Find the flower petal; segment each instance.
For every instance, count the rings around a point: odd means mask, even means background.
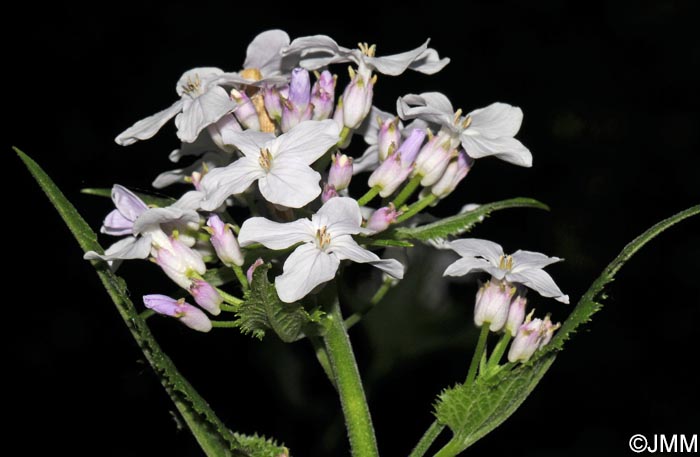
[[[230,129],[223,131],[222,134],[222,140],[224,144],[234,146],[242,152],[245,156],[257,158],[260,156],[261,150],[267,147],[271,141],[275,139],[274,134],[251,130],[247,130],[240,132]]]
[[[263,76],[267,77],[276,75],[280,73],[282,61],[281,50],[290,44],[290,39],[287,33],[282,30],[276,29],[265,31],[259,34],[252,40],[247,49],[246,58],[243,67],[244,69],[253,68],[259,69]]]
[[[285,159],[294,160],[307,165],[312,163],[322,156],[333,146],[339,141],[339,129],[337,123],[331,119],[322,121],[303,121],[286,133],[277,138],[270,146],[270,151],[274,159],[285,157]]]
[[[115,236],[132,235],[134,222],[124,217],[118,209],[115,209],[106,216],[101,227],[100,232],[108,235]]]
[[[312,291],[315,287],[334,278],[339,265],[339,260],[334,256],[321,251],[312,243],[307,243],[297,248],[286,260],[283,267],[283,274],[275,278],[275,284],[279,297],[283,302],[292,303],[302,298]]]
[[[494,242],[486,240],[473,238],[455,240],[449,243],[450,248],[463,257],[482,257],[490,262],[493,266],[498,266],[500,261],[500,257],[504,255],[502,247]]]
[[[314,241],[315,231],[308,219],[301,219],[287,223],[280,223],[272,221],[262,217],[253,217],[246,220],[241,227],[238,238],[239,245],[244,247],[257,242],[263,244],[266,248],[277,250],[287,248],[297,243]]]
[[[193,172],[200,172],[204,169],[212,169],[223,166],[226,162],[223,158],[223,154],[212,152],[210,152],[205,154],[203,158],[197,160],[187,167],[169,170],[159,174],[152,183],[153,188],[160,189],[176,183],[186,183],[185,179],[191,177]]]
[[[477,131],[481,135],[491,138],[506,137],[513,137],[518,133],[523,119],[523,114],[521,109],[505,103],[496,102],[486,107],[475,110],[469,113],[471,120],[471,124],[467,130]]]
[[[473,272],[486,272],[491,265],[488,261],[480,258],[470,257],[465,257],[459,259],[448,266],[442,276],[463,276]]]
[[[336,197],[327,201],[312,217],[314,227],[320,227],[325,226],[329,233],[334,237],[342,235],[356,234],[364,231],[360,226],[362,222],[362,215],[357,201],[348,197]]]
[[[313,36],[301,37],[292,41],[290,45],[282,50],[282,56],[293,56],[297,57],[299,61],[298,65],[309,70],[313,70],[327,66],[333,63],[346,62],[350,60],[357,62],[354,55],[353,50],[339,46],[333,39],[325,35],[315,35]]]
[[[216,78],[223,74],[223,70],[216,67],[197,67],[184,72],[176,84],[176,93],[182,97],[188,95],[187,91],[193,86],[196,86],[198,92],[194,94],[195,97],[207,89],[209,85],[215,82]]]
[[[397,99],[397,112],[401,119],[407,120],[417,118],[443,126],[448,126],[452,125],[454,114],[454,110],[451,103],[447,97],[441,93],[437,92],[428,92],[420,94],[408,94]]]
[[[172,206],[161,208],[152,208],[145,212],[134,222],[133,229],[134,234],[146,233],[153,230],[158,230],[162,224],[172,224],[178,227],[183,227],[190,223],[195,223],[199,222],[199,216],[197,212],[193,210],[184,209]]]
[[[398,279],[403,279],[404,267],[397,259],[381,259],[374,253],[359,246],[350,235],[342,235],[340,236],[333,236],[328,250],[334,254],[338,259],[343,260],[347,259],[357,263],[367,263],[387,273],[391,276]]]
[[[461,143],[465,150],[469,156],[476,159],[490,156],[494,156],[509,163],[525,167],[532,167],[532,155],[528,148],[515,138],[507,137],[503,137],[492,139],[478,135],[468,135],[469,128],[461,134]]]
[[[256,180],[266,175],[265,172],[261,167],[257,160],[249,157],[243,157],[224,168],[217,168],[210,171],[203,177],[199,188],[204,192],[205,196],[201,203],[202,210],[212,211],[222,205],[227,198],[231,195],[240,193],[244,191]]]
[[[529,269],[540,269],[546,266],[564,260],[557,257],[550,257],[544,254],[530,251],[519,250],[512,254],[513,264],[512,272],[517,273]]]
[[[353,160],[353,175],[355,175],[367,171],[372,171],[376,169],[380,164],[379,155],[379,150],[376,144],[368,147],[364,152],[362,156],[358,158]]]
[[[284,156],[273,160],[271,170],[260,179],[258,183],[261,194],[269,202],[293,208],[299,208],[307,204],[320,195],[321,191],[319,184],[322,176],[306,164],[297,161]]]
[[[410,51],[388,56],[378,57],[364,57],[365,62],[382,74],[395,76],[403,73],[409,68],[416,71],[427,74],[434,74],[440,70],[449,63],[449,59],[444,59],[440,60],[436,50],[427,48],[430,41],[429,38],[424,44]]]
[[[111,197],[115,206],[123,216],[132,221],[136,220],[142,213],[148,209],[148,206],[137,196],[132,192],[123,186],[119,185],[114,185],[111,192]]]
[[[151,239],[148,235],[138,238],[131,236],[120,240],[111,245],[102,255],[92,251],[87,252],[83,258],[89,260],[101,259],[107,261],[122,259],[144,259],[149,256],[151,248]]]
[[[120,145],[125,146],[131,145],[140,140],[148,139],[152,137],[159,131],[162,126],[179,113],[182,109],[184,104],[184,100],[178,100],[171,106],[155,114],[141,120],[137,122],[116,137],[115,142]]]
[[[215,86],[199,96],[184,105],[182,113],[178,114],[175,120],[178,138],[185,142],[191,143],[195,141],[202,130],[208,126],[215,123],[225,115],[231,112],[237,105],[235,101],[231,99],[226,91],[222,87]]]
[[[443,69],[446,65],[450,63],[450,58],[444,58],[440,59],[438,52],[434,49],[428,48],[420,56],[419,55],[409,67],[412,70],[431,75],[436,73]]]
[[[507,273],[505,277],[508,281],[522,284],[534,290],[544,297],[551,297],[565,304],[569,304],[569,297],[562,292],[548,273],[540,269],[528,269],[517,273],[511,272]]]

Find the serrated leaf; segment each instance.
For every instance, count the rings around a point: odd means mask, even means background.
[[[133,192],[149,206],[164,207],[172,205],[176,200],[170,197],[162,196],[157,196],[152,194],[141,192]],[[81,193],[89,195],[111,198],[111,188],[81,188]]]
[[[136,342],[203,450],[209,456],[245,456],[249,455],[236,437],[220,420],[206,402],[183,376],[179,372],[172,361],[161,349],[144,321],[139,315],[129,296],[125,281],[111,271],[105,262],[92,261],[99,277]],[[13,148],[27,167],[60,215],[84,251],[93,250],[99,252],[103,251],[97,240],[97,236],[50,178],[35,161],[18,149]]]
[[[289,457],[289,450],[285,447],[278,444],[275,440],[266,438],[258,435],[248,436],[236,433],[235,436],[237,438],[248,454],[254,457]]]
[[[512,198],[514,199],[505,200],[482,205],[475,209],[464,213],[442,219],[432,223],[415,227],[404,227],[395,229],[394,234],[395,238],[404,240],[409,239],[423,241],[438,240],[443,239],[449,236],[459,235],[468,231],[495,211],[512,208],[532,208],[549,210],[548,206],[536,200],[529,198]]]
[[[604,270],[582,297],[573,311],[552,340],[543,350],[538,351],[527,364],[519,365],[511,371],[503,370],[488,379],[480,377],[471,385],[460,385],[446,390],[440,395],[435,407],[436,415],[439,422],[450,427],[453,433],[453,439],[435,457],[455,456],[494,429],[509,417],[529,395],[554,361],[556,354],[579,326],[589,321],[592,315],[602,307],[602,293],[605,285],[612,281],[619,270],[637,251],[652,239],[670,227],[687,218],[700,213],[700,205],[688,209],[656,224],[626,246],[621,252]]]
[[[267,273],[271,266],[270,264],[264,264],[255,269],[250,290],[246,294],[246,299],[237,315],[237,323],[243,333],[262,339],[268,330],[273,330],[281,340],[287,343],[296,341],[303,337],[306,325],[318,319],[316,311],[311,315],[298,303],[287,304],[281,301],[274,286],[268,280]]]

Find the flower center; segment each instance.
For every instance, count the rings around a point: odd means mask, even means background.
[[[331,240],[331,234],[327,231],[327,227],[325,225],[316,230],[316,240],[317,244],[320,249],[324,249],[330,244]]]
[[[260,149],[259,163],[262,168],[266,171],[269,171],[271,167],[272,163],[272,156],[267,148]]]
[[[363,54],[368,57],[374,57],[376,52],[376,45],[374,44],[370,46],[367,42],[363,43],[358,43],[358,47]]]
[[[194,74],[194,78],[188,77],[187,81],[182,87],[183,92],[191,96],[191,97],[195,97],[201,94],[201,80],[198,74]]]
[[[252,68],[247,68],[243,70],[240,72],[240,76],[246,79],[254,81],[259,81],[262,79],[262,75],[261,71],[257,68],[254,68],[250,67]]]
[[[507,256],[503,255],[501,255],[499,261],[499,268],[502,270],[511,270],[513,267],[513,261],[512,256],[508,255]]]

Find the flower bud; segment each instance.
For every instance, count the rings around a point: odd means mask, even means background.
[[[515,337],[519,328],[523,323],[525,317],[526,305],[527,301],[525,297],[518,295],[511,302],[505,327],[506,331],[510,332],[511,336]]]
[[[553,324],[549,315],[547,315],[544,320],[543,327],[543,331],[544,333],[541,341],[539,347],[540,348],[548,344],[551,340],[555,331],[561,327],[561,323]]]
[[[398,151],[391,155],[383,162],[379,166],[370,176],[367,184],[371,187],[379,186],[381,190],[379,194],[383,198],[392,194],[406,179],[412,170],[412,166],[403,168],[400,154]]]
[[[329,184],[325,184],[321,195],[322,202],[325,203],[332,198],[336,197],[339,195],[334,186]]]
[[[151,309],[157,313],[179,319],[185,325],[195,330],[202,332],[209,332],[212,327],[212,323],[205,313],[199,309],[185,302],[184,299],[176,300],[164,295],[156,294],[152,294],[143,296],[144,305],[149,309]]]
[[[319,75],[317,72],[317,80],[311,90],[311,100],[310,102],[313,106],[313,120],[324,120],[329,118],[333,112],[335,93],[335,89],[337,77],[333,75],[327,70],[325,70]]]
[[[519,361],[524,362],[528,360],[541,345],[546,330],[543,321],[538,318],[530,320],[534,310],[528,316],[524,324],[520,326],[516,335],[510,347],[507,358],[511,362]]]
[[[377,142],[379,158],[380,161],[384,161],[392,153],[401,146],[402,139],[400,130],[398,126],[398,118],[388,119],[383,122],[378,118],[380,126],[377,138]]]
[[[413,164],[417,156],[421,150],[421,146],[426,136],[426,132],[421,129],[414,129],[397,150],[401,157],[401,162],[403,167],[406,168]]]
[[[372,105],[373,93],[373,88],[376,81],[376,75],[372,78],[370,73],[364,74],[361,72],[356,73],[351,67],[349,69],[351,80],[343,94],[343,114],[344,126],[353,129],[357,129],[370,111]]]
[[[344,154],[337,153],[331,157],[332,163],[329,173],[328,184],[332,185],[338,191],[346,189],[349,185],[353,174],[353,159]]]
[[[244,262],[244,257],[230,225],[224,223],[218,215],[212,214],[207,221],[207,231],[211,234],[210,241],[215,250],[218,257],[225,265],[230,266],[236,265],[241,267]]]
[[[372,231],[372,233],[377,233],[386,230],[402,213],[401,211],[397,211],[393,203],[390,203],[388,206],[377,209],[370,217],[367,222],[366,228]]]
[[[496,332],[502,329],[507,321],[511,300],[516,290],[516,288],[505,281],[498,280],[492,277],[489,281],[481,287],[477,294],[474,315],[474,322],[479,327],[488,322],[490,331]]]
[[[440,133],[431,139],[421,150],[416,160],[416,164],[415,173],[422,176],[421,185],[425,187],[434,185],[442,176],[455,153],[450,147],[450,141],[447,135]]]
[[[258,114],[254,104],[245,93],[232,88],[231,92],[231,96],[238,104],[234,111],[234,115],[239,122],[244,128],[259,131],[260,129],[260,124]]]
[[[252,284],[253,280],[253,275],[256,268],[264,264],[264,262],[262,258],[258,258],[253,264],[251,264],[246,273],[247,281],[248,279],[249,284]]]
[[[458,157],[451,160],[440,179],[432,186],[431,191],[433,194],[440,198],[444,198],[454,191],[459,182],[465,178],[474,162],[475,161],[463,151],[460,151]]]
[[[276,87],[272,86],[267,86],[262,89],[263,99],[264,105],[269,117],[275,121],[280,122],[282,115],[282,101],[281,97],[280,92]]]
[[[161,267],[168,277],[181,287],[185,289],[189,289],[192,283],[191,276],[195,274],[203,275],[206,271],[206,267],[200,254],[193,250],[175,237],[169,237],[165,243],[154,246],[153,256],[156,263]]]
[[[311,119],[313,106],[310,103],[310,80],[308,71],[301,68],[295,68],[292,73],[287,100],[283,101],[282,114],[280,125],[282,132],[287,132],[297,125],[302,121]]]
[[[199,306],[213,315],[219,315],[221,311],[220,305],[222,304],[223,298],[213,286],[204,280],[197,279],[192,282],[190,289],[191,295]]]

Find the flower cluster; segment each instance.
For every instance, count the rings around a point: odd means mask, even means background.
[[[152,137],[173,117],[181,145],[169,155],[173,163],[191,157],[190,165],[161,173],[152,184],[157,188],[183,183],[188,188],[180,198],[163,206],[116,184],[111,194],[116,208],[105,218],[102,233],[123,237],[102,254],[91,252],[85,258],[107,260],[114,268],[124,259],[151,259],[198,307],[164,295],[145,295],[144,304],[157,313],[174,317],[195,330],[207,331],[217,324],[209,317],[236,310],[246,300],[217,287],[225,283],[210,280],[222,269],[233,270],[243,292],[255,286],[252,271],[263,263],[270,263],[276,274],[273,285],[281,302],[303,305],[338,275],[342,262],[369,264],[400,280],[406,267],[395,259],[380,257],[384,245],[375,241],[396,226],[415,224],[414,216],[454,192],[478,159],[491,156],[519,166],[531,167],[533,155],[515,137],[521,125],[522,110],[501,102],[464,114],[439,92],[399,96],[393,114],[373,106],[375,85],[384,77],[399,75],[408,70],[434,75],[450,62],[425,43],[411,51],[379,57],[375,46],[364,43],[349,49],[322,35],[293,39],[279,29],[258,34],[249,46],[241,70],[229,72],[209,66],[186,71],[176,85],[177,100],[170,107],[141,120],[115,138],[123,146]],[[455,240],[449,245],[464,257],[446,270],[446,276],[482,271],[492,276],[478,293],[474,322],[496,331],[504,329],[515,337],[508,359],[525,361],[537,347],[546,343],[556,328],[549,320],[525,318],[524,286],[565,303],[568,299],[541,268],[559,260],[523,250],[506,257],[497,244],[481,240]],[[333,73],[336,64],[350,64],[347,80]],[[353,153],[357,140],[365,144]]]

